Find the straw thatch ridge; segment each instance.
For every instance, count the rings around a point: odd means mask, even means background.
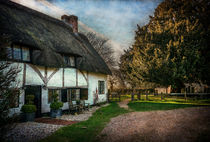
[[[78,57],[77,64],[77,68],[81,70],[106,74],[111,74],[110,70],[104,61],[91,45],[88,40],[85,36],[79,33],[75,34],[70,26],[62,21],[26,7],[15,3],[10,1],[0,1],[0,39],[6,39],[8,44],[16,43],[25,45],[36,50],[33,50],[32,59],[32,64],[50,67],[66,67],[63,61],[62,54],[70,55],[74,55]]]

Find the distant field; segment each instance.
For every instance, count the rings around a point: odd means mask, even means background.
[[[148,95],[148,100],[146,99],[146,95],[141,95],[141,99],[139,101],[136,94],[134,97],[134,101],[141,102],[145,102],[162,103],[166,103],[181,104],[185,104],[202,105],[210,105],[210,99],[201,99],[197,98],[187,97],[187,99],[186,101],[184,97],[168,96],[163,97],[161,101],[161,97],[159,94],[158,96],[152,95]],[[120,100],[122,101],[126,99],[131,99],[131,95],[121,95]],[[111,101],[117,101],[120,99],[117,97],[113,97],[115,98],[110,98]]]

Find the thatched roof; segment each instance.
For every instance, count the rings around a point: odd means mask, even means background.
[[[0,39],[6,39],[8,43],[16,43],[23,44],[35,49],[39,49],[33,52],[32,60],[32,64],[53,67],[61,67],[65,66],[62,58],[61,54],[65,54],[74,55],[78,57],[77,66],[78,69],[85,70],[91,72],[96,72],[106,74],[111,74],[110,70],[104,61],[91,45],[86,37],[79,33],[74,35],[72,28],[61,20],[58,20],[47,15],[10,1],[0,1]]]

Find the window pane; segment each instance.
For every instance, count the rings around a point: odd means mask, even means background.
[[[10,108],[15,108],[19,107],[19,99],[20,91],[18,90],[13,90],[12,94],[13,93],[14,94],[13,97],[11,97],[9,101],[10,101],[10,105],[9,103]]]
[[[74,56],[70,56],[70,64],[73,68],[75,65],[75,57]]]
[[[12,59],[12,48],[8,47],[6,48],[7,56],[9,59]]]
[[[76,89],[71,89],[71,98],[72,102],[74,100],[76,100]]]
[[[23,62],[24,61],[30,61],[30,53],[28,48],[24,48],[23,46],[22,51]]]
[[[68,56],[64,56],[64,62],[66,65],[70,65],[69,57]]]
[[[14,59],[19,60],[21,60],[21,50],[20,46],[15,45],[13,48]]]
[[[53,90],[48,90],[48,103],[51,103],[52,101]]]
[[[88,89],[84,88],[86,89],[81,89],[80,95],[80,99],[83,100],[88,100]]]
[[[76,89],[76,100],[80,100],[80,89]]]
[[[69,88],[67,91],[67,101],[70,101],[71,99],[71,90]]]
[[[61,92],[61,101],[63,102],[67,102],[67,89],[62,89]]]
[[[104,94],[105,92],[104,93],[105,87],[105,81],[98,81],[98,86],[99,94]]]

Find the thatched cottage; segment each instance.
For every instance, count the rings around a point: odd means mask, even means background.
[[[87,37],[80,33],[78,31],[77,17],[72,15],[69,16],[63,15],[60,20],[56,19],[44,14],[21,5],[8,1],[0,1],[0,39],[7,43],[6,46],[10,60],[22,70],[18,75],[17,80],[19,88],[19,98],[17,106],[12,110],[15,112],[20,112],[20,108],[24,104],[26,95],[31,94],[35,94],[35,103],[38,109],[37,114],[45,113],[50,111],[51,95],[58,92],[60,101],[64,102],[63,110],[68,109],[68,101],[71,100],[83,99],[88,103],[93,104],[97,93],[98,95],[98,101],[102,102],[107,100],[107,75],[112,73],[104,61],[88,41]]]

